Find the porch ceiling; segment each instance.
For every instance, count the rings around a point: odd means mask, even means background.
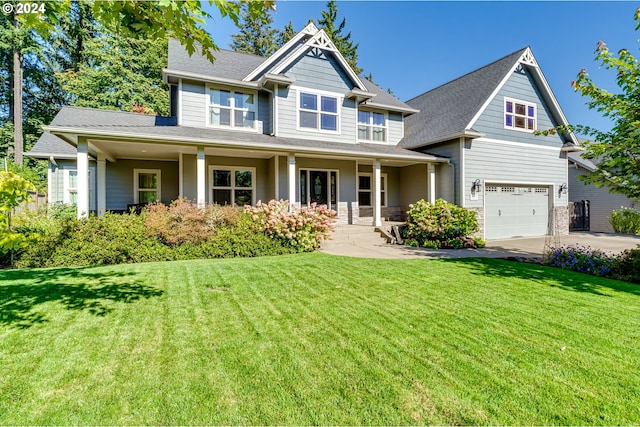
[[[130,159],[153,160],[178,161],[180,153],[184,154],[197,155],[197,150],[196,146],[160,144],[123,141],[101,140],[96,140],[90,139],[89,142],[94,151],[101,152],[114,159]],[[273,153],[261,151],[214,148],[205,148],[205,155],[213,155],[223,157],[266,158],[271,158]]]

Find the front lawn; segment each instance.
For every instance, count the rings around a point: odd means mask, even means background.
[[[235,424],[356,425],[422,424],[615,425],[640,424],[640,286],[533,265],[494,260],[368,260],[314,253],[276,257],[138,264],[92,268],[0,271],[0,425],[82,424],[125,425],[231,425]]]

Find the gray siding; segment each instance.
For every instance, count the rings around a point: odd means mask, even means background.
[[[485,134],[487,138],[530,143],[535,145],[554,146],[561,146],[563,142],[560,136],[556,135],[544,136],[536,136],[529,132],[509,129],[504,129],[504,97],[512,98],[536,104],[537,113],[537,129],[542,130],[556,126],[551,117],[547,107],[540,95],[531,77],[526,72],[514,72],[473,126],[473,129]]]
[[[294,79],[295,85],[317,90],[340,93],[344,94],[354,86],[335,60],[322,54],[318,56],[315,56],[310,53],[300,58],[292,64],[285,70],[284,74]]]
[[[459,183],[461,178],[460,171],[461,167],[460,144],[460,140],[455,140],[449,142],[425,148],[423,152],[450,159],[452,166],[443,165],[439,166],[436,172],[436,197],[441,198],[451,203],[460,204],[459,187]],[[444,175],[440,174],[444,171]]]
[[[77,164],[75,160],[57,160],[57,166],[50,164],[51,170],[51,192],[48,196],[48,203],[53,204],[59,203],[60,204],[64,203],[64,170],[77,170]],[[90,161],[89,166],[89,208],[91,211],[95,211],[97,206],[96,175],[97,171],[95,162]]]
[[[610,193],[606,188],[599,188],[592,185],[588,185],[578,179],[577,176],[589,174],[582,168],[577,168],[573,165],[569,165],[569,200],[573,202],[578,202],[584,200],[590,201],[590,230],[597,232],[614,232],[608,220],[612,211],[622,207],[639,208],[640,204],[638,201],[634,201],[621,194]]]
[[[393,113],[389,113],[387,122],[388,126],[388,143],[394,145],[398,144],[403,137],[404,134],[403,129],[404,125],[403,118],[401,114]]]
[[[489,181],[495,183],[545,183],[554,184],[557,191],[562,183],[567,183],[567,156],[558,149],[551,149],[536,147],[531,147],[493,143],[480,139],[465,143],[464,161],[465,169],[464,183],[466,207],[482,207],[484,202],[484,191],[479,194],[477,200],[470,200],[470,189],[474,180]],[[554,206],[567,206],[567,194],[559,196],[556,191],[553,201]]]
[[[342,99],[339,105],[339,129],[338,133],[322,131],[317,131],[306,129],[298,129],[298,122],[297,99],[299,93],[298,89],[280,89],[278,100],[278,135],[284,137],[329,141],[335,142],[356,143],[356,131],[357,109],[354,101],[347,99]]]
[[[180,94],[182,104],[182,111],[179,112],[182,118],[182,125],[186,126],[201,127],[206,127],[206,101],[205,86],[203,82],[183,81],[182,86],[182,90]]]
[[[270,95],[264,92],[260,92],[258,95],[258,110],[257,114],[258,126],[257,125],[258,131],[264,134],[272,134],[271,121],[271,116],[272,112],[271,99]]]
[[[442,199],[450,203],[454,203],[455,199],[455,178],[454,174],[455,168],[453,164],[452,165],[441,163],[436,168],[436,199]]]
[[[161,200],[164,204],[168,204],[172,201],[178,198],[178,162],[172,161],[120,160],[114,163],[106,163],[106,210],[126,210],[128,204],[134,203],[134,169],[161,169]]]
[[[414,165],[401,168],[400,173],[401,186],[400,191],[400,202],[403,207],[408,207],[408,205],[422,199],[428,200],[428,167],[425,163],[418,165]]]

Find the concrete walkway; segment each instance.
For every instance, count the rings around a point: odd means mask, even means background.
[[[351,225],[337,226],[332,240],[327,240],[320,246],[320,252],[337,255],[368,258],[402,259],[419,258],[447,258],[480,257],[505,258],[510,257],[541,257],[547,242],[552,246],[576,244],[602,250],[611,253],[617,253],[627,249],[637,248],[640,244],[640,237],[634,236],[599,233],[577,232],[555,239],[550,237],[522,238],[487,242],[487,247],[483,249],[443,250],[437,250],[387,244],[371,226]]]

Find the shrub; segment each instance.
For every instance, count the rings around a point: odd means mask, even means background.
[[[623,252],[616,257],[614,264],[612,277],[613,277],[619,280],[640,284],[640,248],[635,249],[630,249]]]
[[[103,217],[91,217],[80,220],[73,220],[66,218],[54,220],[52,228],[44,235],[43,242],[38,243],[39,249],[27,250],[16,264],[22,267],[46,267],[115,264],[135,262],[172,260],[174,257],[168,247],[162,245],[157,238],[151,237],[147,234],[143,218],[134,214],[125,214],[121,215],[108,213]]]
[[[615,258],[612,256],[598,249],[593,249],[589,247],[577,245],[571,245],[562,247],[549,249],[543,256],[543,264],[554,267],[606,277],[612,274],[615,264]]]
[[[622,207],[620,210],[613,211],[609,220],[609,221],[613,228],[614,232],[619,233],[640,235],[640,211],[634,209]]]
[[[156,237],[166,245],[173,246],[189,243],[197,244],[206,240],[215,235],[217,227],[224,225],[232,225],[236,223],[241,212],[238,208],[209,205],[203,208],[185,199],[177,199],[168,206],[161,203],[152,204],[146,207],[143,212],[144,222],[150,236]]]
[[[231,227],[225,226],[218,229],[216,235],[198,244],[187,243],[175,248],[176,259],[219,258],[244,257],[251,257],[286,254],[295,252],[294,248],[284,246],[280,240],[271,238],[262,233],[256,233],[251,227],[241,226]]]
[[[257,230],[264,232],[267,236],[281,240],[286,245],[299,252],[312,251],[318,248],[323,239],[328,238],[331,232],[335,230],[335,220],[336,212],[323,205],[319,206],[313,204],[308,208],[295,209],[289,212],[289,201],[278,201],[272,200],[266,204],[259,202],[255,207],[245,206],[245,212],[250,214]]]
[[[406,239],[416,239],[420,246],[425,246],[429,242],[438,242],[439,247],[455,248],[474,247],[474,240],[469,237],[479,230],[475,212],[446,202],[439,198],[434,204],[421,200],[410,206],[408,213],[407,225],[404,229]]]

